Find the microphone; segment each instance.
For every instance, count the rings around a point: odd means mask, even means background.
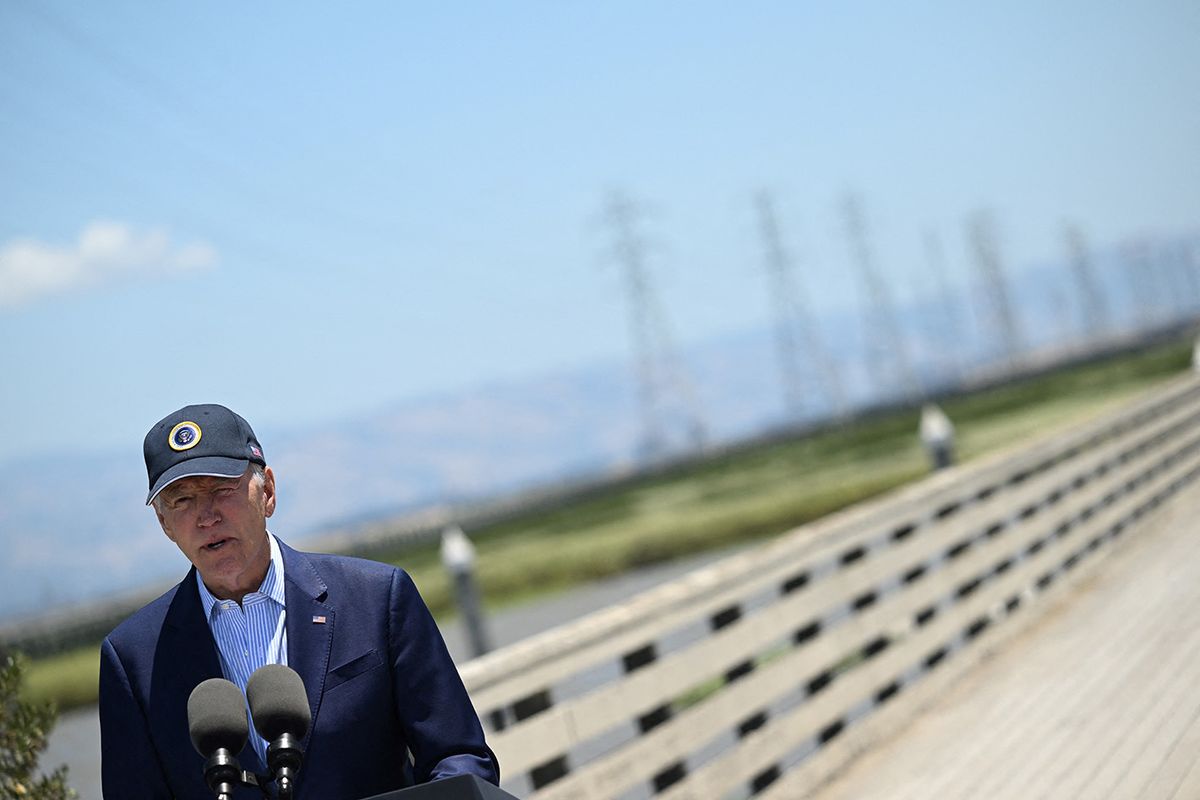
[[[189,732],[194,748],[207,759],[204,769],[204,780],[219,800],[232,800],[234,788],[240,783],[243,774],[235,756],[246,744],[249,730],[242,692],[234,683],[221,678],[211,678],[197,685],[190,694],[187,705]]]
[[[268,664],[255,671],[248,680],[246,694],[256,730],[268,743],[267,766],[275,776],[281,800],[292,798],[303,754],[300,744],[311,723],[311,713],[302,679],[295,671],[283,665]]]

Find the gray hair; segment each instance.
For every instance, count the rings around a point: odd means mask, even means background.
[[[265,484],[265,467],[257,462],[250,462],[251,480],[256,483],[260,488]]]

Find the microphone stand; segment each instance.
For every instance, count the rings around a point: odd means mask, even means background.
[[[272,800],[267,790],[267,784],[271,779],[271,775],[259,775],[241,769],[236,757],[226,748],[219,748],[206,762],[204,769],[205,782],[213,792],[217,800],[233,800],[233,792],[238,785],[252,787],[258,789],[265,800]]]
[[[279,794],[279,800],[291,800],[295,789],[296,779],[301,765],[303,753],[298,738],[288,733],[284,733],[268,745],[267,760],[268,769],[274,774]]]
[[[232,800],[235,787],[240,783],[244,774],[236,758],[228,748],[218,748],[207,760],[204,767],[205,782],[214,793],[218,800]]]

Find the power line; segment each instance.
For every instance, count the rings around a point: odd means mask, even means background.
[[[962,322],[960,300],[955,297],[947,275],[947,261],[941,239],[936,232],[929,230],[924,234],[924,249],[927,266],[934,280],[936,303],[941,312],[942,328],[935,337],[940,346],[939,353],[946,359],[942,366],[944,373],[956,379],[961,371],[961,350],[963,346],[963,338],[964,326]]]
[[[393,244],[396,236],[395,221],[365,217],[360,211],[350,215],[339,205],[320,202],[321,195],[271,193],[251,178],[252,171],[246,164],[235,162],[206,144],[219,140],[219,133],[200,121],[204,115],[183,100],[188,94],[164,82],[154,73],[119,54],[42,3],[16,2],[9,6],[26,13],[27,17],[83,55],[120,83],[130,88],[159,112],[149,116],[150,121],[170,142],[173,158],[203,167],[198,173],[201,178],[230,196],[253,202],[257,214],[272,214],[287,224],[311,227],[315,222],[328,230],[331,224],[356,236],[367,235],[381,243]],[[78,103],[79,94],[72,89],[66,92],[75,96],[71,103],[60,105],[56,110],[70,108]],[[195,135],[182,137],[164,125],[170,119],[176,128]],[[116,137],[124,147],[137,147],[139,143],[124,137]],[[40,72],[36,80],[45,81],[47,76]],[[108,120],[104,114],[97,114],[101,122]],[[96,118],[89,120],[94,127]]]
[[[1064,235],[1066,240],[1069,258],[1068,263],[1074,283],[1082,318],[1082,324],[1085,334],[1093,338],[1101,336],[1107,332],[1110,324],[1108,303],[1103,290],[1098,281],[1093,267],[1090,252],[1083,234],[1078,226],[1069,222],[1064,225]]]
[[[968,237],[974,254],[976,270],[979,278],[986,319],[992,334],[997,336],[1000,354],[1006,360],[1013,361],[1022,350],[1023,338],[1010,294],[1005,267],[1000,255],[994,218],[988,210],[979,210],[972,215],[968,222]]]
[[[1161,306],[1165,287],[1162,285],[1161,274],[1154,263],[1149,242],[1144,238],[1139,237],[1128,241],[1121,247],[1122,264],[1125,278],[1132,300],[1133,324],[1135,329],[1148,329],[1154,326]]]
[[[1196,241],[1186,239],[1177,242],[1174,248],[1174,261],[1176,270],[1183,286],[1186,299],[1185,308],[1190,312],[1194,312],[1200,303],[1200,275],[1197,271],[1197,264],[1195,258]]]
[[[155,209],[165,210],[175,217],[188,219],[189,227],[219,242],[218,251],[225,257],[231,248],[253,258],[256,266],[274,269],[285,275],[295,275],[297,265],[304,265],[328,273],[337,269],[339,265],[306,252],[301,253],[289,248],[281,248],[255,234],[253,230],[230,227],[204,210],[188,203],[186,193],[169,193],[167,199],[161,199],[161,192],[149,183],[144,173],[133,173],[110,161],[94,158],[88,151],[70,147],[47,149],[48,137],[59,136],[61,142],[63,134],[46,129],[41,137],[22,146],[23,161],[27,163],[30,156],[40,150],[57,168],[68,167],[76,174],[86,173],[104,185],[105,189],[120,189],[128,199],[144,200],[153,193]]]
[[[801,364],[806,361],[819,377],[817,384],[831,411],[840,418],[846,412],[846,403],[838,370],[819,338],[808,305],[793,276],[793,263],[784,250],[771,195],[765,190],[758,193],[756,200],[765,252],[768,281],[768,293],[776,315],[775,336],[786,405],[792,417],[799,418],[806,408],[806,381]]]
[[[856,266],[865,297],[864,312],[864,330],[868,370],[877,392],[883,397],[897,392],[911,400],[918,395],[918,384],[909,354],[907,343],[899,324],[893,299],[889,287],[876,267],[870,246],[862,204],[857,195],[849,194],[844,198],[843,209],[852,260]]]
[[[706,433],[695,394],[685,375],[668,330],[667,322],[652,285],[646,261],[646,245],[638,230],[639,209],[625,195],[615,192],[608,198],[605,217],[612,231],[616,258],[623,268],[629,307],[630,332],[634,350],[634,370],[642,432],[638,451],[642,460],[655,460],[666,456],[681,434],[688,446],[699,448],[705,444]]]

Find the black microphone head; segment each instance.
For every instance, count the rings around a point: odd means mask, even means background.
[[[199,753],[207,758],[220,748],[225,748],[234,754],[240,752],[247,741],[249,730],[244,697],[240,689],[230,681],[220,678],[212,678],[204,681],[196,686],[190,694],[187,705],[190,737],[194,746]]]
[[[246,692],[254,725],[261,736],[270,743],[286,733],[300,740],[304,737],[311,722],[311,713],[304,685],[298,673],[286,666],[275,664],[268,664],[255,671],[249,678]]]

